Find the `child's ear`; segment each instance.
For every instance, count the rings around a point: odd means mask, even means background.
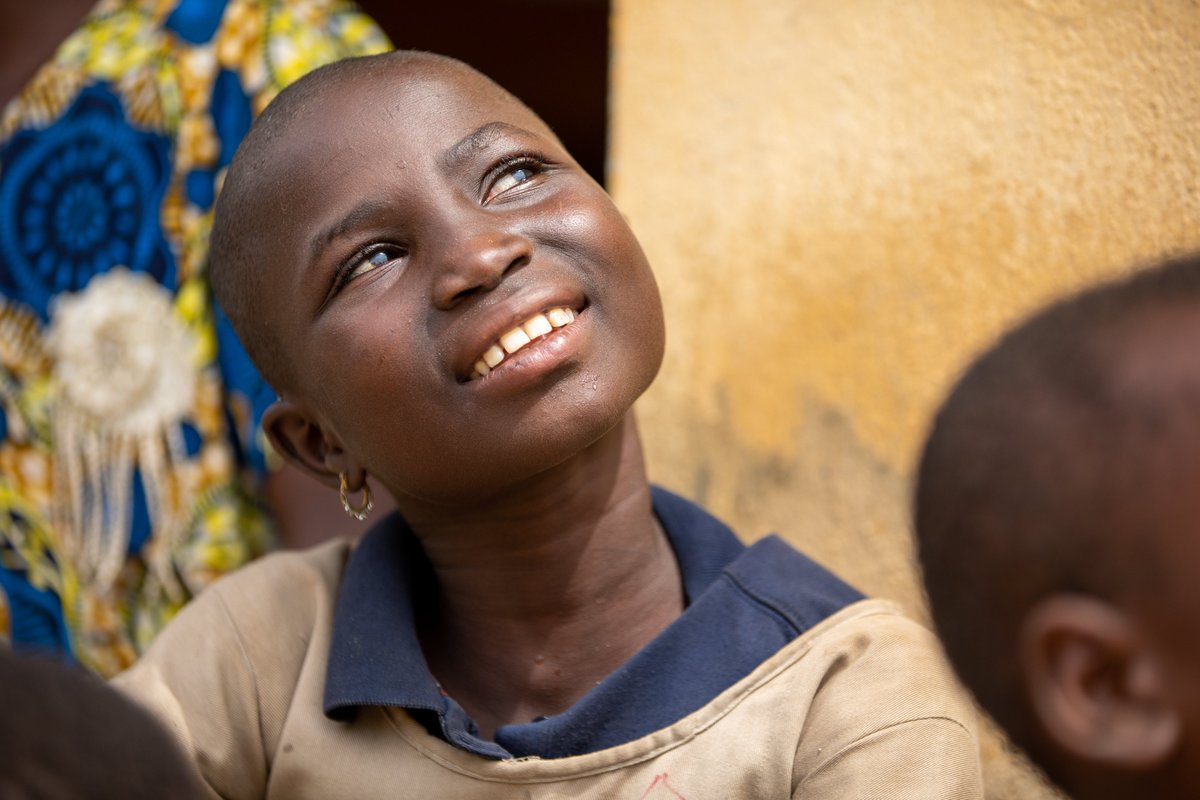
[[[322,482],[333,487],[339,486],[339,475],[346,474],[355,489],[365,480],[365,475],[345,450],[336,436],[317,423],[303,406],[281,398],[265,410],[262,421],[263,429],[272,445],[281,456]]]
[[[1082,761],[1125,771],[1149,770],[1166,762],[1181,745],[1182,721],[1171,700],[1167,678],[1158,658],[1141,635],[1136,622],[1111,604],[1092,596],[1061,594],[1041,600],[1025,618],[1018,637],[1019,657],[1032,708],[1049,737],[1063,750]]]

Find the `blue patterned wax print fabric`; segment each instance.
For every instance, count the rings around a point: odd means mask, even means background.
[[[43,321],[48,319],[48,305],[56,293],[83,291],[92,276],[117,264],[150,274],[157,282],[169,286],[175,284],[174,261],[157,216],[169,182],[169,141],[164,135],[135,129],[126,123],[119,98],[103,83],[83,89],[65,114],[46,129],[19,131],[0,151],[4,172],[0,190],[0,286],[7,297],[17,299],[34,310]]]

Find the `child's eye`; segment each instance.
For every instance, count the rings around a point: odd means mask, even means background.
[[[485,203],[493,200],[508,191],[536,177],[541,170],[541,163],[529,157],[520,157],[501,165],[498,171],[498,176],[488,189],[484,199]]]
[[[407,253],[404,249],[396,245],[384,244],[370,245],[347,261],[338,281],[338,289],[356,278],[373,271],[403,257]]]

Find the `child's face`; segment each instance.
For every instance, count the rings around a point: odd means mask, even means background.
[[[274,292],[262,309],[296,376],[285,398],[306,408],[330,447],[340,448],[397,495],[440,501],[479,498],[561,463],[613,428],[652,380],[661,362],[664,335],[660,302],[650,268],[633,234],[604,191],[582,171],[540,119],[475,74],[454,64],[407,66],[330,91],[274,143],[275,190],[264,202],[263,258]]]

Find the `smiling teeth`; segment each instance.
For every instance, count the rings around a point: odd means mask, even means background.
[[[569,308],[556,308],[549,310],[546,314],[546,318],[550,325],[556,328],[561,327],[570,323],[575,319],[575,312]]]
[[[531,339],[522,328],[516,328],[504,334],[500,337],[500,344],[506,353],[511,355],[530,343]]]
[[[492,344],[475,364],[472,379],[484,377],[508,356],[517,352],[533,341],[559,328],[566,326],[575,320],[576,316],[574,310],[566,307],[557,307],[531,317],[520,325],[503,334],[496,343]]]
[[[493,345],[484,353],[482,361],[485,371],[498,365],[505,358],[505,352],[497,345]]]

